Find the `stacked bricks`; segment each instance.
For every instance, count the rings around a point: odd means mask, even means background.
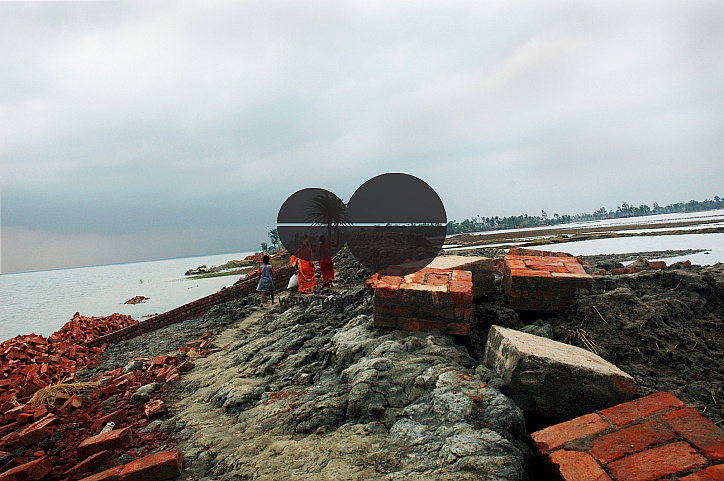
[[[414,273],[403,276],[374,276],[365,284],[374,289],[374,327],[385,330],[399,329],[411,331],[430,331],[436,329],[445,334],[469,335],[472,308],[473,292],[472,274],[468,271],[425,268]]]
[[[87,343],[90,347],[113,343],[133,338],[146,333],[183,321],[200,317],[213,307],[218,304],[241,298],[254,292],[258,283],[258,274],[254,273],[233,285],[218,292],[153,317],[137,324],[91,340]],[[289,267],[276,269],[273,277],[275,285],[279,288],[287,285],[289,279],[294,272],[293,268]]]
[[[564,309],[576,290],[581,289],[591,290],[594,278],[587,274],[580,263],[573,257],[560,255],[556,256],[542,256],[512,255],[508,254],[504,259],[503,286],[510,307],[515,310],[551,312],[560,311]]]
[[[538,451],[559,478],[565,481],[655,481],[659,480],[704,481],[724,480],[724,431],[708,419],[669,393],[660,392],[645,397],[577,418],[533,433],[532,438]]]
[[[469,271],[472,273],[473,291],[473,299],[480,299],[495,292],[494,260],[486,257],[478,256],[443,255],[435,258],[430,262],[425,261],[403,264],[397,267],[404,269],[412,268],[413,272],[418,269],[426,267],[434,269],[457,270]],[[398,273],[394,272],[389,272],[391,274],[405,275],[410,271]]]

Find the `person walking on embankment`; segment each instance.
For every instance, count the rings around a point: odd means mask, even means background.
[[[316,275],[316,269],[312,257],[311,245],[309,239],[304,239],[302,246],[293,254],[290,261],[290,266],[295,267],[298,275],[298,290],[300,293],[315,293],[317,284]]]
[[[269,292],[271,296],[271,304],[274,305],[274,282],[273,280],[274,270],[271,264],[269,255],[264,255],[262,259],[263,264],[259,268],[260,279],[256,290],[261,292],[261,301],[260,306],[263,307],[264,303],[264,297],[265,293]]]
[[[319,238],[320,242],[317,246],[317,257],[319,261],[322,279],[322,283],[323,287],[331,287],[330,282],[335,277],[334,264],[332,258],[331,247],[335,245],[322,234]]]

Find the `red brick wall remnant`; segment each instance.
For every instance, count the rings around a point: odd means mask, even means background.
[[[134,325],[91,340],[86,344],[90,346],[98,346],[104,343],[113,343],[133,338],[148,332],[153,331],[172,324],[201,316],[214,306],[221,303],[241,298],[254,292],[258,283],[258,275],[254,272],[235,284],[218,292],[153,317]],[[280,289],[286,286],[293,272],[291,267],[277,268],[274,277],[275,286]]]
[[[724,430],[693,409],[686,407],[677,397],[665,392],[660,392],[546,428],[531,435],[539,455],[543,457],[559,478],[565,481],[595,480],[628,481],[655,481],[659,480],[708,481],[724,479]]]
[[[512,309],[528,311],[559,311],[564,309],[577,289],[591,289],[593,282],[593,278],[585,272],[582,266],[575,258],[568,256],[531,256],[507,255],[504,260],[503,285],[509,305]]]
[[[471,272],[462,270],[451,270],[424,268],[414,273],[403,276],[373,276],[366,284],[374,290],[374,326],[385,330],[399,329],[411,331],[430,331],[436,329],[446,334],[468,335],[470,319],[472,311],[473,287]]]

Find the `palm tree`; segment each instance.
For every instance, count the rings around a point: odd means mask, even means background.
[[[332,239],[332,226],[334,226],[336,235],[337,243],[339,243],[339,231],[340,225],[350,225],[350,219],[346,211],[346,206],[342,200],[332,194],[326,192],[311,198],[306,210],[307,212],[307,221],[315,225],[327,226],[327,237]]]

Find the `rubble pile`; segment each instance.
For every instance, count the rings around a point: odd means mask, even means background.
[[[624,267],[613,267],[609,270],[603,269],[598,269],[590,273],[593,275],[612,275],[633,274],[643,270],[666,269],[667,266],[665,261],[650,261],[645,258],[639,258],[638,260]],[[680,267],[691,267],[691,263],[689,260],[682,262]]]
[[[0,480],[31,479],[61,480],[82,478],[104,471],[91,479],[153,480],[169,479],[180,474],[183,459],[180,451],[171,451],[174,442],[170,440],[170,428],[157,421],[168,413],[163,396],[169,384],[194,367],[193,359],[207,354],[211,347],[208,343],[209,333],[189,342],[175,353],[151,358],[136,358],[127,365],[95,376],[87,382],[76,382],[75,371],[98,362],[105,347],[86,347],[82,342],[137,322],[131,318],[117,314],[99,319],[77,315],[61,329],[47,338],[37,335],[18,336],[0,344],[1,384],[3,388],[0,397]]]
[[[72,381],[74,373],[81,368],[94,362],[107,346],[88,347],[84,344],[88,340],[139,322],[130,317],[119,314],[103,317],[86,317],[76,313],[71,320],[58,331],[47,338],[34,334],[17,336],[0,344],[0,404],[14,401],[25,402],[37,391],[52,384]]]

